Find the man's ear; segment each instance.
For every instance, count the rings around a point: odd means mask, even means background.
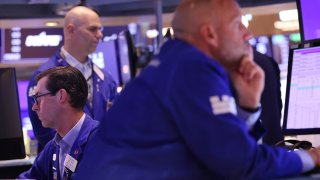
[[[58,96],[57,97],[60,103],[64,103],[68,102],[69,96],[66,90],[64,89],[60,89],[58,93]]]
[[[202,37],[206,42],[207,43],[215,47],[219,46],[218,45],[217,36],[215,28],[211,25],[207,24],[203,25],[202,25],[200,29],[200,34]]]
[[[75,28],[73,24],[68,24],[66,28],[68,33],[69,34],[73,34],[74,32],[74,30]]]

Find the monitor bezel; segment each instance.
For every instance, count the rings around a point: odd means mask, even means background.
[[[284,112],[282,128],[284,135],[299,135],[316,134],[320,134],[320,127],[318,128],[309,128],[293,129],[289,129],[287,128],[288,116],[290,96],[290,88],[291,84],[292,68],[294,51],[299,49],[303,49],[316,47],[320,47],[320,41],[317,42],[319,43],[313,43],[307,42],[309,43],[303,43],[291,46],[289,50],[288,68],[287,75],[286,95],[285,98]]]
[[[130,74],[130,79],[134,78],[136,76],[137,70],[137,56],[133,39],[128,29],[121,31],[118,35],[117,41],[116,44],[117,55],[118,63],[118,69],[119,75],[118,73],[119,79],[119,84],[120,86],[124,86],[126,82],[124,82],[122,71],[121,69],[122,65],[121,63],[122,63],[120,56],[120,43],[119,36],[124,36],[127,44],[128,51],[128,55]]]

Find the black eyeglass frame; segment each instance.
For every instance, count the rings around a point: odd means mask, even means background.
[[[34,103],[38,105],[40,101],[37,99],[43,96],[49,95],[53,95],[52,94],[51,92],[48,92],[46,93],[35,95],[32,96],[33,100],[33,104]]]

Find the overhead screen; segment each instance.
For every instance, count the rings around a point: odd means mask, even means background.
[[[303,41],[310,41],[318,39],[320,39],[320,25],[319,21],[320,13],[320,1],[316,0],[296,0],[297,4],[299,19],[301,36]]]
[[[291,49],[290,48],[289,57],[288,75],[287,82],[287,86],[286,99],[284,113],[284,120],[283,127],[285,135],[319,134],[320,134],[320,119],[319,121],[320,113],[320,76],[319,72],[320,66],[320,46],[316,46],[314,47],[298,47]]]
[[[0,160],[20,159],[25,157],[25,151],[23,138],[22,127],[20,117],[20,112],[18,92],[15,72],[15,68],[0,68],[0,116],[0,142],[1,146],[0,151]]]
[[[62,28],[23,28],[15,27],[17,28],[5,29],[2,32],[2,52],[1,59],[5,62],[15,63],[16,62],[22,63],[28,61],[45,61],[55,53],[61,46],[63,42],[63,32]]]

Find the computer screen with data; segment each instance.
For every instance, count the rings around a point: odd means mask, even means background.
[[[298,47],[290,49],[289,55],[288,70],[287,87],[283,126],[284,132],[287,135],[317,134],[320,134],[320,47],[308,47]]]

